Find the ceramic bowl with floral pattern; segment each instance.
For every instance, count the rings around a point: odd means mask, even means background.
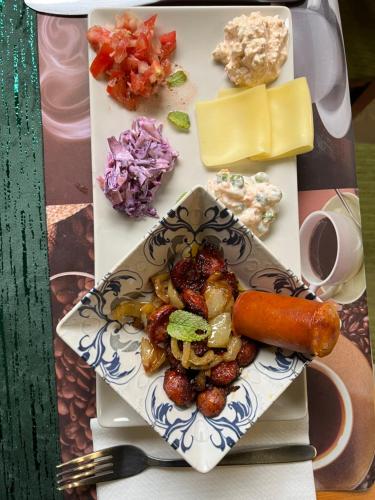
[[[308,298],[315,298],[305,286],[270,253],[264,245],[224,207],[208,194],[203,187],[198,186],[184,196],[174,208],[154,226],[134,250],[130,253],[101,280],[60,322],[57,329],[58,335],[78,354],[129,404],[187,461],[197,470],[204,473],[210,471],[302,371],[309,360],[300,354],[265,346],[260,349],[255,361],[243,370],[235,385],[240,388],[228,395],[226,407],[218,417],[210,418],[203,416],[194,405],[188,408],[177,407],[167,396],[163,389],[164,369],[151,375],[146,374],[141,363],[140,342],[145,333],[111,318],[111,312],[116,304],[125,298],[145,301],[150,300],[152,289],[150,278],[170,265],[176,257],[184,253],[194,243],[198,245],[208,241],[221,247],[230,268],[245,287],[265,291]]]

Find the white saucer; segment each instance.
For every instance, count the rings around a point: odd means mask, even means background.
[[[353,278],[342,284],[332,297],[332,299],[341,304],[349,304],[354,302],[360,298],[366,289],[366,281],[364,264]],[[322,208],[322,210],[330,211],[347,215],[348,213],[340,200],[337,196],[333,196]],[[348,192],[342,192],[343,196],[358,220],[361,220],[359,199],[355,194]],[[324,287],[321,287],[321,291],[325,292]]]

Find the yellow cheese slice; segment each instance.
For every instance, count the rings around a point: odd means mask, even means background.
[[[267,89],[267,93],[271,119],[271,153],[266,153],[253,159],[260,159],[264,160],[282,158],[304,153],[312,150],[314,143],[314,132],[311,99],[309,88],[305,76],[275,87]],[[246,91],[242,88],[225,88],[218,91],[218,97],[228,98],[228,96],[238,95]],[[248,112],[251,114],[251,108]]]
[[[261,85],[236,94],[209,101],[204,101],[196,103],[196,113],[202,161],[208,167],[222,165],[235,162],[245,158],[271,153],[271,129],[267,93],[265,85]]]
[[[291,81],[279,86],[268,89],[268,95],[272,126],[272,146],[269,158],[275,159],[305,153],[312,150],[314,145],[314,132],[312,110],[311,97],[306,78],[302,77]]]

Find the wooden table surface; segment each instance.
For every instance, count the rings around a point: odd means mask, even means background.
[[[365,492],[325,492],[317,492],[317,498],[319,500],[375,500],[375,484],[371,489]]]

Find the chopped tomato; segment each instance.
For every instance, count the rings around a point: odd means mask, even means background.
[[[138,27],[141,22],[137,17],[127,12],[126,12],[121,15],[116,16],[116,28],[124,28],[129,31],[132,32],[136,31]]]
[[[147,36],[143,33],[141,33],[138,38],[136,44],[134,54],[135,57],[140,60],[149,62],[150,60],[150,54],[151,50],[150,41]]]
[[[154,28],[157,17],[157,15],[153,15],[145,21],[144,20],[144,25],[150,30]]]
[[[113,64],[113,59],[111,56],[113,49],[108,43],[104,43],[94,59],[91,64],[90,69],[91,72],[94,77],[97,78],[103,75],[107,69],[111,68]]]
[[[149,97],[157,91],[171,71],[171,64],[168,58],[176,48],[176,32],[165,33],[159,37],[154,36],[154,31],[157,15],[153,15],[143,22],[131,14],[127,12],[116,17],[116,26],[112,31],[98,26],[91,27],[87,34],[88,41],[97,54],[90,67],[92,75],[96,78],[103,76],[108,80],[107,92],[112,97],[129,109],[133,110],[137,107],[140,97]]]
[[[130,86],[132,90],[135,94],[140,94],[143,92],[144,88],[144,76],[131,72],[130,77]]]
[[[153,92],[153,86],[146,74],[141,75],[132,73],[130,79],[130,88],[134,94],[142,95],[144,97],[149,97]]]
[[[128,49],[131,45],[132,41],[131,42],[131,37],[128,31],[124,29],[118,29],[113,32],[111,39],[111,47],[112,45],[114,55],[113,55],[115,63],[120,63],[127,58],[128,54]]]
[[[166,33],[160,36],[160,40],[162,47],[162,58],[166,58],[173,53],[176,47],[176,31],[171,31],[173,32]]]
[[[152,74],[155,82],[158,81],[162,81],[164,78],[164,71],[161,65],[158,61],[154,60],[151,65]]]
[[[137,98],[131,95],[131,93],[127,86],[126,82],[124,78],[117,78],[117,79],[110,81],[107,87],[108,94],[125,106],[128,110],[135,110],[137,106],[138,102]]]
[[[109,81],[110,81],[117,78],[123,77],[123,72],[121,69],[117,69],[119,68],[115,66],[106,72],[106,76],[107,76]]]
[[[103,27],[95,25],[88,30],[87,35],[87,39],[95,52],[98,52],[104,43],[108,43],[110,39],[110,31]]]
[[[121,64],[120,67],[123,72],[123,74],[130,74],[131,71],[137,72],[138,70],[139,65],[139,61],[135,56],[131,55],[125,59]]]
[[[143,61],[139,61],[138,64],[138,71],[140,74],[144,74],[148,69],[149,68],[149,64],[147,62]]]
[[[165,77],[165,78],[168,77],[171,73],[171,64],[169,60],[168,59],[164,59],[161,63],[161,65],[163,69]]]

